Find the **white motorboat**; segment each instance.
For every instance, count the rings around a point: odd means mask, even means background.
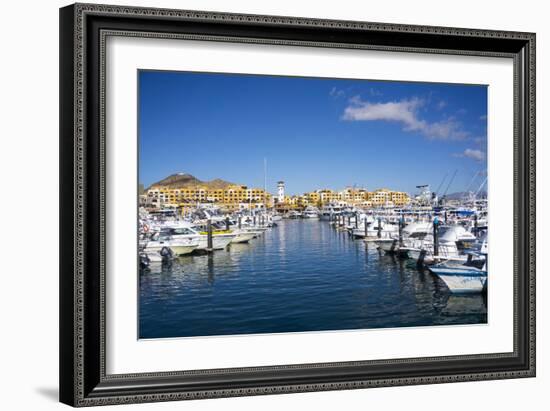
[[[175,239],[184,238],[196,238],[198,242],[197,250],[204,250],[208,249],[208,234],[204,231],[198,231],[202,228],[195,226],[191,223],[183,221],[163,228],[166,231]],[[214,231],[212,235],[212,249],[219,250],[226,248],[236,236],[229,231]]]
[[[424,237],[420,239],[409,236],[404,242],[404,246],[399,249],[400,254],[406,255],[420,263],[431,264],[443,261],[451,261],[464,263],[468,260],[468,256],[460,253],[459,245],[463,241],[471,241],[472,237],[475,241],[475,236],[468,232],[460,225],[440,227],[439,231],[438,250],[434,255],[434,239],[433,234],[427,232]]]
[[[231,232],[236,236],[231,240],[231,244],[246,243],[258,236],[258,232],[257,232],[250,230],[249,230],[238,229]]]
[[[388,237],[382,237],[380,241],[376,241],[380,249],[388,253],[399,252],[404,257],[408,257],[408,250],[405,249],[407,241],[409,244],[413,241],[423,240],[432,230],[432,224],[427,222],[413,222],[403,227],[402,234],[403,244],[400,248],[396,242],[389,241]],[[399,236],[398,232],[399,228],[397,224],[397,233],[390,234],[390,238],[399,241]]]
[[[307,206],[302,213],[302,217],[308,219],[319,219],[320,213],[318,208],[311,206]]]
[[[384,221],[379,222],[370,216],[367,216],[359,226],[358,228],[353,228],[351,232],[354,237],[359,238],[367,238],[371,239],[378,238],[389,238],[395,235],[398,231],[398,225]],[[365,223],[367,224],[367,229],[365,233]]]
[[[165,248],[169,248],[176,255],[183,255],[188,254],[198,248],[199,244],[198,238],[190,237],[186,237],[176,238],[165,232],[158,232],[153,234],[143,249],[146,254],[153,253],[159,254]]]
[[[291,219],[296,219],[301,217],[302,215],[301,213],[295,210],[290,210],[285,216],[286,218]]]
[[[428,268],[432,273],[437,276],[444,282],[451,292],[456,293],[478,293],[486,289],[487,283],[487,274],[486,265],[481,269],[472,266],[458,265],[441,264]]]
[[[337,204],[333,203],[329,203],[324,205],[321,209],[320,214],[319,216],[321,220],[327,220],[325,221],[331,220],[342,212],[343,208],[343,207]]]
[[[241,221],[241,228],[237,228],[239,224],[230,219],[225,220],[219,220],[213,223],[213,229],[218,233],[226,233],[233,234],[235,237],[231,240],[230,244],[245,243],[260,235],[263,231],[257,230],[253,230],[245,222],[244,226]],[[265,226],[261,228],[267,229]]]

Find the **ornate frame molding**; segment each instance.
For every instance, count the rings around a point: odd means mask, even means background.
[[[529,33],[284,17],[84,4],[78,4],[61,9],[61,137],[61,268],[60,359],[61,401],[76,406],[84,406],[312,391],[528,377],[535,376],[535,34]],[[514,224],[515,253],[514,278],[514,352],[480,355],[369,361],[213,370],[115,375],[105,375],[105,51],[107,36],[146,37],[356,49],[513,58],[514,62],[515,219]],[[312,383],[303,383],[295,377],[296,383],[266,384],[244,384],[235,376],[274,375],[283,371],[295,375],[310,370]],[[498,359],[511,361],[509,367],[445,374],[444,365],[474,362],[490,364]],[[395,369],[394,376],[368,375],[359,378],[351,372],[346,380],[345,370],[380,366]],[[440,374],[408,375],[401,370],[403,365],[426,364],[441,370]],[[348,36],[354,41],[327,41],[312,34],[312,29],[322,29]],[[208,376],[220,376],[235,380],[220,388],[209,384]],[[216,25],[242,29],[249,35],[221,33],[214,31]],[[166,32],[146,30],[151,21],[166,24]],[[121,28],[113,29],[102,26],[104,22],[119,19]],[[407,45],[388,44],[389,36],[400,37]],[[185,32],[189,23],[197,24],[199,32]],[[366,34],[379,41],[357,41]],[[274,38],[264,37],[271,30],[279,30]],[[97,233],[90,228],[93,221],[98,224]],[[100,103],[96,110],[89,99]],[[169,31],[180,26],[184,32]],[[331,380],[330,373],[340,376]]]

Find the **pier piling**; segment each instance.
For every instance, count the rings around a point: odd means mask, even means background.
[[[403,227],[404,223],[403,221],[403,217],[400,217],[399,222],[398,228],[399,230],[399,246],[402,247],[403,245]]]
[[[211,219],[208,219],[207,222],[207,251],[209,252],[213,251],[213,237],[212,228]]]
[[[238,218],[238,228],[241,229],[242,227],[242,218],[240,215]]]
[[[226,217],[225,221],[225,225],[226,231],[229,231],[230,230],[229,226],[230,228],[230,221],[229,217]]]
[[[378,217],[378,222],[377,233],[377,237],[380,238],[381,238],[381,219],[382,218]]]
[[[433,223],[433,239],[434,249],[433,254],[434,252],[434,259],[436,255],[437,257],[438,255],[439,247],[438,230],[438,226],[439,222],[438,217],[435,217]]]

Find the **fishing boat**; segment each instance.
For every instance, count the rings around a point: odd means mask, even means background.
[[[311,206],[307,206],[302,213],[302,218],[311,219],[319,219],[320,215],[319,209],[317,207]]]
[[[160,251],[151,250],[143,251],[139,253],[139,265],[141,269],[147,269],[154,265],[159,264],[167,264],[171,262],[176,256],[171,249],[167,247],[163,247]]]
[[[417,241],[422,240],[432,231],[432,224],[429,222],[415,222],[408,224],[402,230],[403,248],[407,242],[411,245],[411,241]],[[390,236],[381,237],[375,241],[379,248],[386,253],[400,252],[404,257],[408,257],[408,251],[405,249],[401,250],[398,243],[399,239],[398,228],[397,226],[397,233],[393,232]]]
[[[184,221],[180,221],[172,225],[166,226],[161,230],[171,235],[173,239],[188,238],[193,238],[198,240],[198,246],[194,249],[199,250],[208,250],[208,236],[206,231],[204,226],[200,225],[195,225],[192,223]],[[235,236],[233,233],[225,231],[214,231],[212,234],[212,249],[217,250],[225,249],[231,242]]]
[[[366,216],[361,225],[357,228],[353,228],[351,232],[354,238],[359,238],[372,239],[381,238],[388,239],[393,237],[398,231],[398,225],[384,221],[377,221],[371,216]],[[365,223],[368,226],[365,232]]]
[[[460,252],[464,248],[459,246],[466,241],[475,241],[475,236],[468,232],[461,225],[453,225],[439,228],[439,235],[437,251],[435,250],[433,234],[428,231],[421,239],[414,236],[410,236],[404,241],[404,245],[399,250],[400,255],[406,256],[415,260],[421,264],[431,264],[443,261],[453,261],[461,263],[467,262],[468,256]]]
[[[429,270],[443,281],[452,293],[479,293],[486,289],[487,283],[487,275],[486,264],[481,269],[471,266],[461,265],[457,265],[446,263],[444,263],[429,267]]]
[[[331,220],[342,212],[343,208],[342,206],[335,203],[329,203],[322,206],[319,217],[322,220],[328,221]]]
[[[162,231],[160,232],[153,233],[143,249],[146,254],[151,253],[160,253],[163,249],[168,248],[176,255],[182,255],[189,254],[199,247],[199,239],[196,237],[180,237],[172,236],[170,232]]]
[[[234,238],[231,240],[230,244],[246,243],[255,238],[263,231],[255,230],[241,224],[241,228],[238,228],[238,226],[233,220],[229,219],[224,220],[220,220],[211,224],[216,233],[220,233],[233,234]]]
[[[295,210],[291,210],[286,214],[286,218],[293,219],[297,219],[301,217],[302,215],[301,213]]]

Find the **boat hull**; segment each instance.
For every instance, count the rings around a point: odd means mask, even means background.
[[[444,268],[431,268],[430,271],[439,277],[444,282],[451,292],[456,293],[480,293],[487,287],[487,275],[486,271],[478,270],[459,270]]]
[[[245,243],[250,241],[251,240],[256,237],[257,233],[250,231],[247,232],[239,233],[231,240],[231,244]]]
[[[398,241],[396,240],[381,240],[379,241],[375,241],[379,248],[383,251],[387,253],[393,253],[397,251],[399,247],[398,246]]]
[[[179,256],[189,254],[193,252],[198,246],[198,244],[194,244],[196,245],[171,245],[170,248],[174,253],[174,254]]]
[[[217,250],[221,250],[226,248],[231,242],[236,235],[219,234],[221,235],[213,235],[212,240],[212,249]],[[197,250],[208,250],[208,243],[207,236],[201,236]]]

